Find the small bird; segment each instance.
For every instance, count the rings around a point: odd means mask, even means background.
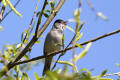
[[[67,21],[64,21],[60,19],[59,19],[55,21],[51,30],[50,29],[50,33],[49,31],[48,33],[45,40],[44,47],[44,56],[47,56],[49,53],[60,50],[62,45],[62,38],[64,29],[66,25]],[[49,56],[51,57],[46,57],[45,60],[44,69],[43,70],[43,74],[42,75],[44,76],[47,70],[48,72],[50,69],[51,64],[53,56]]]

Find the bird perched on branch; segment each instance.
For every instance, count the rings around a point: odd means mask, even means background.
[[[67,22],[60,19],[59,19],[55,21],[51,30],[50,29],[50,33],[49,31],[48,33],[45,40],[44,47],[44,56],[46,56],[52,52],[60,50],[62,44],[62,40],[63,32]],[[43,72],[43,74],[41,75],[45,75],[46,71],[49,71],[50,69],[51,64],[53,56],[50,56],[45,58],[45,62]]]

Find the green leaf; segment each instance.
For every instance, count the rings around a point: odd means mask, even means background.
[[[23,33],[22,31],[21,38],[21,42],[23,42],[24,31]]]
[[[108,20],[106,16],[104,16],[101,12],[97,12],[97,16],[101,17],[103,20]]]
[[[37,12],[36,16],[38,17],[39,16],[41,12],[39,12],[41,11]]]
[[[0,31],[3,29],[1,25],[0,27]]]
[[[25,39],[24,43],[28,43],[30,41],[26,40]]]
[[[37,44],[41,42],[40,41],[36,41]]]
[[[19,44],[18,43],[16,47],[17,49],[21,47],[22,44],[20,43]]]
[[[62,46],[64,50],[64,45],[65,37],[63,33],[62,40]]]
[[[99,78],[99,80],[112,80],[114,79],[108,78]]]
[[[91,76],[91,72],[88,70],[84,68],[80,70],[80,72],[85,71],[87,71],[87,75]]]
[[[68,65],[73,67],[74,66],[71,62],[65,61],[57,61],[57,63],[64,64]]]
[[[12,49],[12,46],[10,45],[5,45],[6,48],[11,49]]]
[[[50,16],[46,13],[43,13],[43,15],[47,18]]]
[[[119,67],[120,67],[120,64],[117,63],[116,65]]]
[[[75,42],[79,40],[83,35],[83,33],[80,34],[80,36],[79,34],[75,40]]]
[[[46,12],[50,13],[50,10],[44,10],[44,12]]]
[[[25,29],[25,33],[28,33],[28,31],[29,30]]]
[[[34,72],[35,80],[39,80],[39,76],[35,73]]]
[[[50,4],[51,14],[52,14],[54,10],[55,2],[54,0],[52,0],[51,2],[50,0]]]
[[[14,43],[12,46],[13,53],[15,54],[16,52],[16,48]]]
[[[74,16],[77,23],[78,25],[80,21],[80,17],[81,9],[79,8],[80,9],[76,9],[74,12]]]
[[[10,57],[10,55],[8,53],[6,56],[5,54],[5,59],[9,59]]]
[[[21,80],[30,80],[30,79],[26,73],[24,72],[23,72]]]
[[[2,4],[6,7],[7,5],[6,0],[2,0]]]
[[[15,66],[15,72],[18,73],[19,71],[19,65]]]
[[[78,29],[78,31],[80,31],[85,23],[86,22],[82,22],[82,23]]]
[[[107,72],[108,70],[107,69],[103,71],[99,76],[99,77],[103,77]]]
[[[77,68],[73,63],[66,61],[57,61],[57,63],[64,64],[68,65],[74,68],[77,73]]]
[[[67,26],[65,27],[70,30],[75,33],[75,32],[71,27]]]
[[[76,61],[84,57],[88,51],[92,43],[90,43],[92,42],[88,43],[84,50],[77,56]]]
[[[24,55],[24,58],[28,60],[30,58],[26,55]]]
[[[10,7],[18,16],[22,17],[22,16],[13,6],[9,0],[6,0],[7,3]]]
[[[6,77],[2,79],[0,79],[1,80],[17,80],[13,78],[9,76],[10,77]]]
[[[77,47],[78,46],[80,48],[85,48],[83,46],[77,43],[75,43]]]

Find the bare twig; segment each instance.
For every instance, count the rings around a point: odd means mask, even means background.
[[[32,23],[33,23],[34,17],[36,13],[38,7],[39,1],[39,0],[37,2],[37,3],[36,7],[31,20],[29,25],[28,32],[30,31]],[[22,42],[23,44],[26,39],[28,34],[27,32]]]
[[[87,2],[89,7],[90,7],[92,11],[96,12],[95,8],[93,6],[89,1],[90,0],[86,0],[86,2]]]
[[[108,33],[93,39],[87,41],[80,44],[81,45],[85,45],[89,43],[90,42],[95,42],[96,41],[104,38],[115,34],[120,33],[120,29],[117,30],[109,33]],[[16,65],[27,63],[33,61],[34,61],[45,58],[45,56],[39,56],[28,60],[16,62],[12,64],[15,66]],[[50,53],[50,55],[46,55],[48,56],[46,57],[53,56],[59,53],[66,52],[66,51],[76,47],[79,47],[75,45],[76,46],[66,48],[66,49],[54,52]]]
[[[35,32],[35,36],[39,37],[37,35],[39,27],[39,26],[41,23],[42,16],[47,3],[47,0],[45,0],[41,11],[39,16],[38,21]]]

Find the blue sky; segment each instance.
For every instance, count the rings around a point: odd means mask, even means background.
[[[99,18],[96,19],[96,14],[92,11],[88,5],[85,0],[83,0],[82,3],[82,7],[81,20],[85,21],[85,24],[82,29],[81,32],[83,32],[83,36],[79,42],[83,42],[94,38],[109,32],[111,32],[115,30],[120,29],[120,21],[119,23],[120,15],[120,11],[118,10],[120,1],[118,0],[90,0],[90,1],[96,10],[96,11],[101,12],[108,18],[108,21],[104,21],[103,19]],[[86,56],[77,63],[78,69],[87,68],[88,70],[93,69],[95,70],[91,72],[94,75],[99,75],[103,70],[108,69],[108,73],[115,73],[119,71],[120,69],[116,64],[116,63],[120,63],[120,55],[119,57],[120,49],[120,34],[116,34],[111,36],[110,36],[95,42],[92,45]],[[21,18],[12,12],[8,15],[6,19],[0,24],[3,28],[3,29],[0,33],[1,40],[0,41],[0,49],[2,49],[2,46],[5,44],[11,44],[18,43],[20,42],[21,34],[24,30],[28,28],[30,21],[34,11],[37,0],[30,0],[29,2],[26,0],[21,0],[21,1],[17,7],[16,9],[21,13],[23,17]],[[39,44],[35,44],[32,49],[31,56],[32,57],[38,56],[42,55],[43,51],[44,50],[42,50],[45,37],[47,33],[51,28],[53,23],[56,19],[62,19],[67,20],[73,18],[74,18],[73,13],[73,12],[78,6],[78,0],[66,0],[65,4],[62,7],[60,11],[43,34],[43,37],[39,39],[42,42]],[[43,64],[34,68],[30,71],[28,73],[31,80],[35,79],[34,78],[33,72],[35,72],[39,75],[41,75]],[[66,29],[65,32],[65,43],[67,44],[71,39],[73,35],[73,34],[70,30]],[[68,51],[61,59],[62,60],[70,60],[72,57],[72,51]],[[40,0],[38,11],[41,10],[42,5],[44,0]],[[71,27],[71,28],[75,28],[75,23],[70,23],[67,25]],[[78,48],[76,50],[77,55],[79,53],[80,53],[82,49]],[[12,0],[10,1],[14,4],[16,1],[17,0]],[[45,21],[45,17],[42,21],[43,22]],[[8,7],[7,11],[9,9]],[[58,68],[60,67],[58,66],[57,66]]]

